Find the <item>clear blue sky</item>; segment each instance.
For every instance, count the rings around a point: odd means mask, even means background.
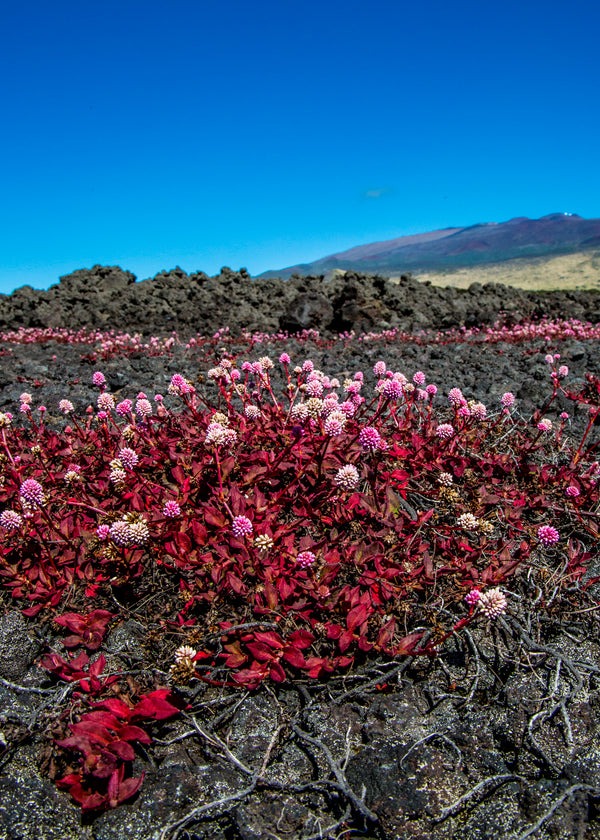
[[[174,266],[216,274],[221,266],[247,267],[252,274],[313,259],[363,243],[444,227],[566,211],[600,218],[600,62],[598,58],[600,11],[596,0],[502,0],[420,0],[302,0],[232,0],[143,0],[23,0],[2,5],[0,129],[0,292],[25,284],[46,288],[66,272],[98,263],[122,265],[141,279]]]

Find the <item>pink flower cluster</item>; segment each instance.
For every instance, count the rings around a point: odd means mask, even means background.
[[[298,554],[296,559],[297,565],[303,568],[309,567],[314,564],[316,560],[316,556],[312,552],[308,551],[303,551]]]
[[[545,525],[538,528],[537,534],[539,539],[543,546],[548,547],[556,544],[559,540],[559,533],[557,529],[552,526]]]
[[[124,447],[119,452],[119,459],[125,469],[132,470],[137,464],[139,459],[137,454],[132,448]]]
[[[359,484],[359,474],[357,468],[351,464],[347,464],[339,469],[333,480],[334,484],[341,489],[349,491],[354,489]]]
[[[371,426],[367,426],[362,429],[359,435],[359,441],[364,450],[368,452],[374,452],[385,449],[385,444],[376,428]]]
[[[45,501],[45,497],[43,489],[40,483],[33,479],[27,479],[21,484],[20,493],[22,503],[26,506],[36,505],[39,506],[43,505]]]
[[[234,518],[232,524],[232,531],[234,535],[239,538],[250,535],[253,530],[252,522],[245,516],[241,515]]]
[[[436,435],[443,440],[449,439],[453,436],[454,432],[454,427],[450,424],[438,424],[436,431]]]
[[[0,525],[8,534],[20,528],[22,524],[22,517],[17,512],[10,510],[4,510],[0,515]]]
[[[498,588],[493,588],[481,594],[477,602],[479,609],[490,619],[496,618],[506,611],[507,605],[507,599],[503,592]]]
[[[168,518],[174,518],[180,516],[181,512],[180,506],[176,501],[170,500],[165,503],[162,510],[163,515]]]
[[[150,535],[147,523],[141,516],[134,519],[126,519],[118,520],[111,525],[109,530],[110,536],[114,543],[122,547],[132,547],[145,544],[148,540]]]

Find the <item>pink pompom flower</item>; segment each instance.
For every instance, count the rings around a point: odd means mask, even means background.
[[[22,517],[17,512],[10,510],[4,510],[0,515],[0,525],[8,534],[19,529],[22,523]]]
[[[124,468],[131,470],[137,465],[139,459],[137,454],[132,448],[124,447],[119,452],[119,458]]]
[[[232,526],[232,533],[238,538],[250,535],[253,530],[252,522],[245,516],[237,516],[233,519]]]
[[[559,541],[559,533],[557,529],[552,526],[545,525],[538,528],[537,534],[540,541],[546,548],[555,544]]]
[[[170,500],[165,503],[162,510],[163,515],[168,518],[174,518],[180,516],[181,512],[180,506],[176,501]]]
[[[470,606],[475,605],[479,600],[481,596],[480,590],[474,588],[466,595],[464,599],[466,603]]]
[[[32,479],[27,479],[21,484],[20,491],[21,500],[26,505],[43,505],[45,501],[44,491],[40,483]]]
[[[507,599],[503,592],[498,588],[494,588],[482,593],[477,603],[480,611],[484,613],[488,618],[492,619],[496,618],[506,611],[507,605]]]
[[[378,430],[371,426],[367,426],[360,431],[359,438],[360,443],[364,450],[370,452],[374,452],[383,448],[382,444],[382,440]]]
[[[439,424],[436,430],[436,435],[443,440],[450,439],[454,433],[454,427],[450,424]]]
[[[116,413],[122,417],[127,416],[131,412],[132,408],[132,401],[129,399],[125,399],[118,403],[116,407]]]
[[[97,537],[102,541],[106,541],[110,535],[110,526],[106,524],[101,524],[96,530]]]
[[[303,551],[298,554],[296,559],[297,565],[303,568],[309,567],[314,564],[316,560],[316,556],[312,552],[308,551]]]

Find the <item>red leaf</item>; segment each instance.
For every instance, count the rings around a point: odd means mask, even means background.
[[[133,761],[135,757],[135,753],[130,744],[123,740],[115,740],[109,745],[109,749],[113,752],[120,758],[125,761]]]
[[[297,668],[303,668],[305,664],[305,659],[301,652],[296,648],[291,646],[287,646],[284,651],[283,655],[283,659],[292,665]]]
[[[277,609],[278,599],[277,591],[271,582],[266,582],[264,589],[264,593],[267,604],[269,609],[273,610]]]
[[[424,635],[425,631],[409,634],[402,638],[395,649],[395,654],[408,654],[414,649],[418,642]]]
[[[289,638],[296,648],[303,649],[310,647],[314,640],[313,634],[305,630],[297,630],[292,633]]]
[[[274,662],[271,666],[270,671],[270,675],[272,679],[276,682],[284,682],[286,678],[285,672],[281,666],[278,662]]]
[[[121,718],[128,720],[134,711],[122,701],[117,698],[110,698],[97,704],[95,708],[105,708]]]
[[[272,631],[256,631],[254,635],[257,640],[266,644],[275,649],[283,649],[284,644],[280,636],[276,633]]]
[[[350,610],[346,619],[347,626],[349,631],[352,632],[367,619],[368,613],[367,607],[363,604],[359,604],[359,605]]]
[[[133,711],[132,719],[149,718],[156,720],[162,720],[179,713],[180,709],[166,698],[175,699],[169,689],[161,689],[145,696],[137,703]]]
[[[260,661],[268,661],[273,659],[273,650],[265,644],[258,642],[249,642],[247,645],[248,650],[254,657],[256,659]]]
[[[392,639],[394,635],[396,624],[396,620],[392,617],[381,629],[378,636],[377,644],[380,648],[384,648]]]
[[[143,782],[145,774],[145,770],[140,777],[127,779],[120,783],[119,788],[118,803],[121,803],[132,797],[140,788]]]
[[[191,527],[193,535],[197,545],[202,546],[206,544],[207,538],[207,531],[203,524],[198,520],[194,519],[191,523]]]
[[[220,529],[226,525],[226,520],[222,514],[216,508],[206,507],[203,510],[203,517],[205,522],[209,525]]]
[[[227,581],[231,589],[237,594],[245,594],[246,588],[240,578],[235,575],[231,572],[227,572]]]
[[[139,727],[132,725],[125,725],[118,730],[119,738],[125,741],[137,741],[144,744],[151,744],[153,739],[143,730]]]

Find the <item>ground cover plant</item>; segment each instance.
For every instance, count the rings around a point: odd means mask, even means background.
[[[456,385],[443,394],[420,370],[388,370],[384,344],[399,337],[384,332],[360,337],[383,350],[374,365],[339,380],[316,368],[311,358],[259,355],[268,336],[247,336],[238,344],[224,332],[186,343],[186,353],[208,348],[219,356],[197,383],[175,373],[166,394],[138,393],[116,401],[100,367],[93,373],[97,405],[78,414],[66,394],[57,407],[65,419],[60,429],[46,422],[47,410],[24,391],[14,414],[0,414],[0,506],[2,599],[40,627],[46,646],[38,659],[61,701],[50,730],[44,770],[92,816],[131,800],[144,782],[133,770],[136,758],[158,740],[161,722],[190,717],[201,685],[236,697],[266,687],[350,686],[353,682],[384,693],[410,662],[447,670],[449,692],[465,703],[477,694],[482,664],[471,631],[515,633],[530,655],[546,651],[570,677],[573,685],[527,722],[531,749],[541,764],[553,767],[553,759],[535,733],[544,721],[558,715],[569,733],[569,704],[592,671],[534,639],[537,624],[523,623],[523,612],[552,621],[564,613],[595,615],[593,562],[597,556],[600,465],[595,423],[600,407],[600,380],[590,373],[574,384],[556,349],[562,337],[596,338],[592,325],[544,323],[419,337],[421,341],[524,341],[547,336],[547,400],[532,417],[521,416],[515,395],[507,390],[493,406],[471,399]],[[111,670],[104,647],[107,636],[132,614],[145,625],[146,656],[129,669]],[[335,761],[329,784],[346,803],[330,832],[376,824],[378,818],[348,784]],[[170,353],[175,342],[132,342],[95,335],[94,361],[127,352]],[[458,687],[443,658],[454,644],[466,644],[477,667]],[[588,415],[575,439],[566,411],[552,419],[559,397]],[[235,763],[223,740],[195,724],[197,734]],[[246,794],[265,780],[272,743]],[[319,741],[289,720],[287,729],[307,745]],[[456,797],[443,803],[444,819],[457,810]],[[166,832],[173,837],[188,824],[184,820]],[[499,785],[522,777],[513,772],[498,781]]]

